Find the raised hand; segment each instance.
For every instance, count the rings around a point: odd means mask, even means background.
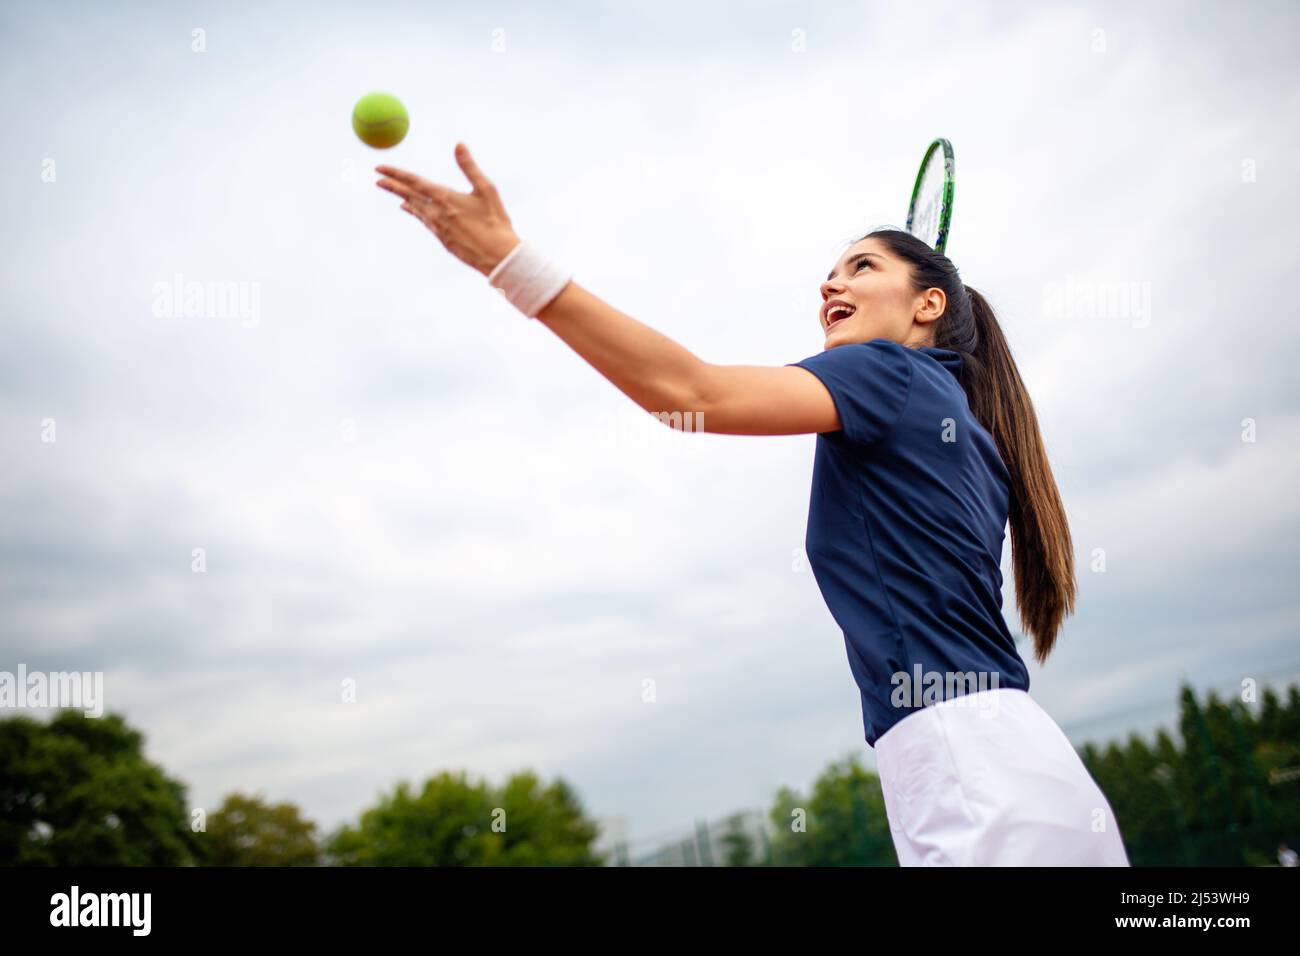
[[[473,187],[471,192],[463,193],[429,181],[413,173],[385,165],[374,167],[383,177],[375,184],[404,199],[400,208],[422,221],[454,256],[486,276],[519,242],[495,186],[482,172],[463,143],[457,143],[455,153],[458,164]]]

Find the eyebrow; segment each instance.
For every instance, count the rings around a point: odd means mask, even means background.
[[[875,253],[867,252],[863,252],[854,255],[847,260],[847,263],[851,263],[859,259],[866,258],[884,258]],[[833,278],[835,273],[834,268],[827,274],[827,281]]]

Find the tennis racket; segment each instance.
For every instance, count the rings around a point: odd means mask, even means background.
[[[906,223],[906,230],[929,245],[937,252],[944,253],[952,215],[954,187],[954,163],[952,146],[947,139],[937,138],[929,145],[918,173],[911,196]]]

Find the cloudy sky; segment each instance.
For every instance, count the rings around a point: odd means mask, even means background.
[[[1300,415],[1295,393],[1295,157],[1300,109],[1294,4],[758,3],[733,6],[657,1],[616,5],[428,4],[119,4],[0,5],[0,65],[7,133],[0,141],[4,277],[0,384],[0,669],[103,671],[107,706],[147,734],[149,756],[188,784],[194,805],[213,807],[232,789],[296,802],[326,829],[351,819],[397,782],[460,767],[496,782],[524,767],[572,781],[594,816],[625,817],[634,841],[768,802],[779,785],[805,787],[829,761],[854,752],[873,765],[841,636],[801,558],[815,438],[684,435],[655,423],[542,325],[523,318],[372,182],[377,160],[465,189],[451,150],[462,139],[498,186],[518,232],[568,265],[581,285],[715,363],[781,365],[820,352],[818,284],[850,240],[875,225],[902,224],[915,167],[933,136],[953,141],[958,181],[949,256],[996,307],[1035,402],[1074,533],[1082,597],[1046,667],[1030,664],[1033,693],[1078,745],[1170,724],[1180,680],[1203,690],[1300,677],[1296,585]],[[413,117],[407,140],[385,154],[359,144],[348,125],[352,103],[371,89],[399,94]],[[239,309],[190,315],[166,293],[179,282],[240,289]]]

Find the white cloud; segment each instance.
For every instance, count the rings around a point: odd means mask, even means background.
[[[414,117],[410,138],[384,159],[460,187],[450,147],[462,138],[501,188],[517,227],[570,265],[583,285],[713,362],[782,364],[817,352],[817,285],[845,240],[879,223],[901,224],[914,167],[931,136],[948,135],[958,152],[952,259],[997,305],[1043,424],[1079,547],[1107,546],[1111,577],[1084,580],[1086,600],[1035,694],[1075,718],[1174,695],[1180,660],[1204,661],[1203,682],[1222,677],[1221,632],[1182,615],[1190,594],[1202,619],[1249,612],[1214,590],[1225,575],[1254,580],[1248,619],[1271,639],[1240,647],[1244,672],[1285,643],[1295,599],[1267,588],[1295,572],[1296,405],[1288,362],[1296,336],[1288,309],[1296,199],[1282,171],[1294,145],[1297,80],[1280,25],[1208,4],[1171,18],[1130,6],[768,4],[748,14],[658,2],[554,20],[523,6],[446,15],[394,6],[371,16],[267,7],[257,21],[202,9],[114,20],[99,11],[9,15],[0,66],[10,125],[36,133],[3,141],[6,351],[1,354],[0,656],[43,668],[43,656],[94,661],[116,675],[108,690],[203,805],[238,787],[298,800],[327,827],[352,816],[392,782],[458,764],[499,777],[528,763],[571,776],[596,814],[629,814],[636,835],[767,801],[766,783],[803,785],[839,749],[866,748],[842,643],[811,579],[790,569],[803,537],[814,439],[681,436],[658,426],[544,328],[521,317],[370,183],[375,155],[350,137],[350,103],[371,87],[398,91]],[[260,323],[152,316],[150,288],[178,272],[199,281],[260,283]],[[1150,283],[1152,324],[1044,317],[1045,289],[1065,280]],[[352,711],[331,698],[341,675],[357,673],[366,696]],[[664,697],[650,710],[638,699],[642,677],[659,674]],[[189,53],[191,20],[209,29],[209,53]],[[208,574],[189,572],[191,548],[208,548]],[[1258,444],[1238,440],[1244,416],[1259,419]],[[58,420],[58,444],[40,444],[42,418]],[[40,182],[44,157],[57,159],[58,183]],[[1241,182],[1241,158],[1257,160],[1258,181]],[[506,29],[506,53],[490,51],[495,27]],[[807,53],[790,49],[793,29],[806,30]],[[1106,29],[1106,53],[1090,49],[1095,27]]]

